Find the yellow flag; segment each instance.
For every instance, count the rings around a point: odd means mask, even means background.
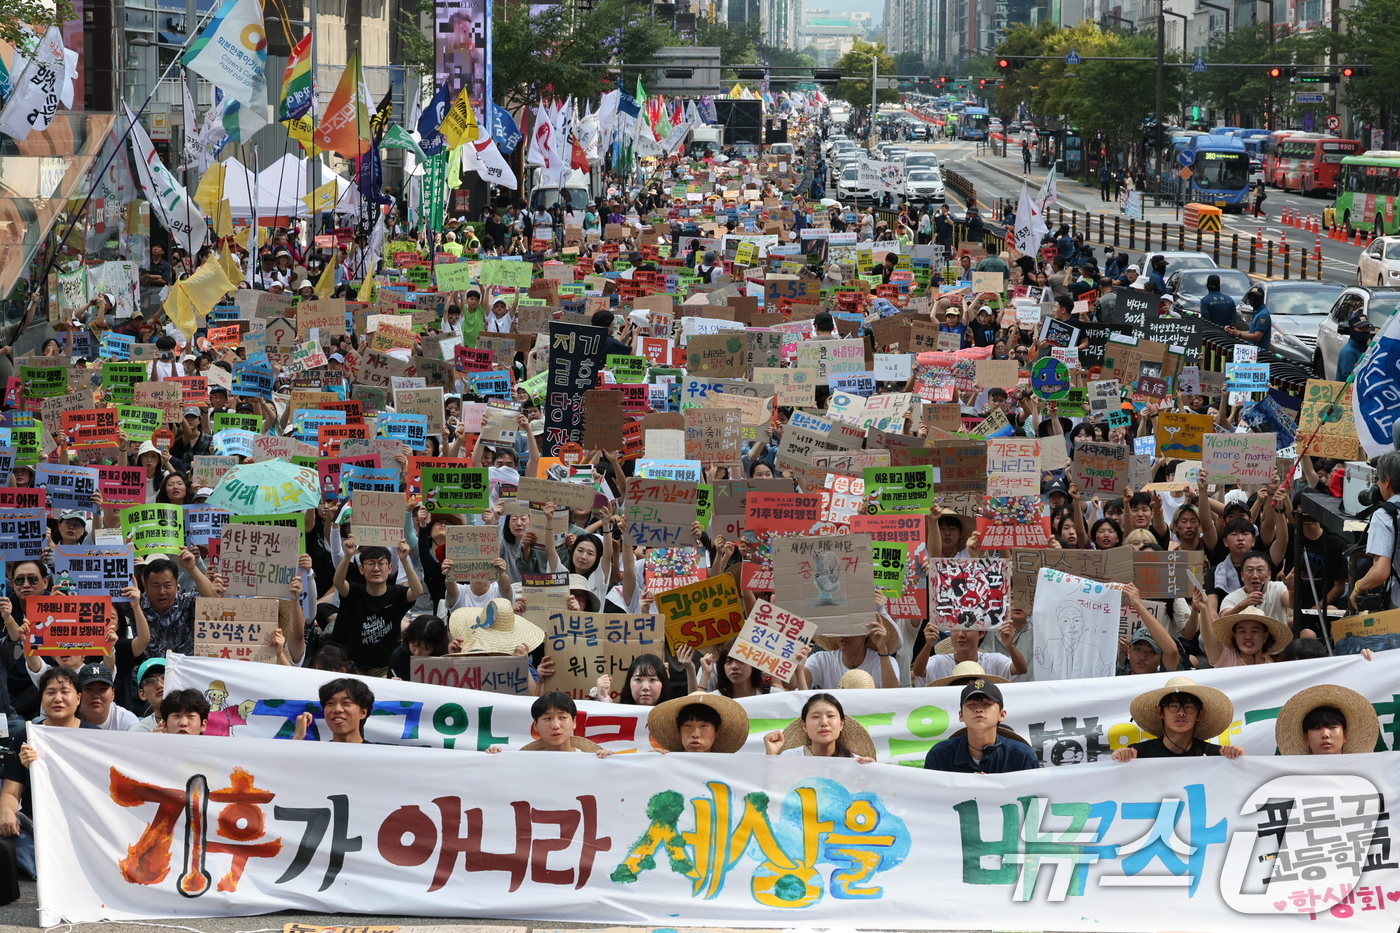
[[[229,280],[236,283],[242,280],[244,275],[244,270],[241,266],[237,257],[232,248],[227,247],[218,254],[218,260],[226,275]]]
[[[201,178],[194,199],[196,203],[206,215],[211,216],[217,212],[217,204],[225,198],[224,192],[226,168],[224,163],[214,162]]]
[[[375,272],[371,269],[366,275],[363,281],[357,291],[356,301],[361,302],[374,303],[377,289],[376,284]]]
[[[737,82],[731,90],[729,95],[731,99],[743,99],[745,89]]]
[[[231,213],[230,200],[222,199],[215,204],[212,210],[206,209],[206,213],[210,215],[215,235],[220,239],[234,235],[234,228]]]
[[[335,291],[336,277],[335,272],[340,260],[338,252],[323,271],[314,288],[314,293],[319,300],[328,300]]]
[[[332,210],[336,205],[338,198],[338,188],[336,182],[333,180],[324,184],[308,194],[302,196],[301,198],[310,211],[317,213]]]
[[[468,88],[464,87],[453,105],[444,118],[439,129],[451,147],[456,147],[466,142],[476,141],[480,135],[480,131],[475,114],[468,97]]]
[[[165,313],[186,338],[187,342],[192,339],[198,324],[197,315],[207,315],[227,293],[236,289],[236,284],[229,279],[224,268],[212,254],[190,277],[175,282],[164,304]]]
[[[310,112],[302,117],[281,121],[287,130],[288,136],[298,142],[311,158],[323,151],[312,143],[314,126]]]

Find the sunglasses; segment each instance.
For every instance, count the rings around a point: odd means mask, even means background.
[[[37,575],[18,575],[12,578],[12,582],[18,585],[36,585],[43,582],[43,578]]]

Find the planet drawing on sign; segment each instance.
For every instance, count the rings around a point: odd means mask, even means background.
[[[1056,401],[1065,397],[1070,389],[1068,367],[1062,362],[1051,357],[1047,357],[1036,361],[1031,370],[1031,388],[1036,395],[1047,400]]]

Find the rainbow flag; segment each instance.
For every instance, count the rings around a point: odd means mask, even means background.
[[[315,96],[314,82],[312,78],[310,57],[312,38],[312,34],[308,31],[296,45],[289,59],[283,76],[281,101],[278,121],[295,120],[308,114],[314,106]]]

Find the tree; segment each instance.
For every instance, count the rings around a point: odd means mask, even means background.
[[[1352,64],[1363,63],[1370,66],[1369,73],[1351,78],[1345,85],[1344,99],[1364,120],[1389,128],[1394,120],[1395,89],[1400,86],[1400,56],[1395,55],[1395,49],[1400,46],[1400,0],[1362,0],[1359,4],[1345,12],[1345,36],[1339,50],[1346,52],[1346,61]]]
[[[76,16],[71,0],[0,0],[0,39],[9,44],[24,47],[32,40],[24,27],[26,23],[37,35],[41,36],[53,25],[71,22]]]
[[[912,51],[900,52],[895,58],[895,74],[906,75],[922,75],[926,74],[924,63],[920,54]]]
[[[430,0],[400,0],[398,13],[400,20],[398,25],[399,53],[404,60],[400,63],[416,66],[420,72],[427,74],[435,72],[436,52],[434,42],[427,36],[419,25],[420,15],[434,12],[434,3]]]
[[[1231,125],[1265,115],[1270,87],[1264,69],[1212,68],[1208,64],[1206,72],[1192,75],[1189,85],[1190,98],[1210,106]],[[1236,27],[1230,32],[1213,35],[1204,58],[1209,63],[1266,63],[1271,59],[1267,38],[1267,23],[1254,23]]]
[[[500,3],[494,5],[494,71],[493,82],[501,104],[511,110],[549,98],[596,98],[614,85],[606,69],[584,67],[613,59],[631,65],[652,63],[658,48],[680,44],[679,39],[666,25],[652,19],[647,8],[624,0],[602,0],[594,9],[583,14],[567,3],[533,7]],[[629,92],[636,84],[636,70],[623,70],[617,79]]]
[[[887,54],[884,43],[869,43],[856,38],[853,43],[852,49],[840,58],[835,66],[846,76],[836,84],[835,97],[858,106],[871,99],[871,82],[872,62],[876,60],[879,73],[885,75],[897,74],[894,58]],[[878,90],[878,102],[899,102],[899,93],[895,89]]]

